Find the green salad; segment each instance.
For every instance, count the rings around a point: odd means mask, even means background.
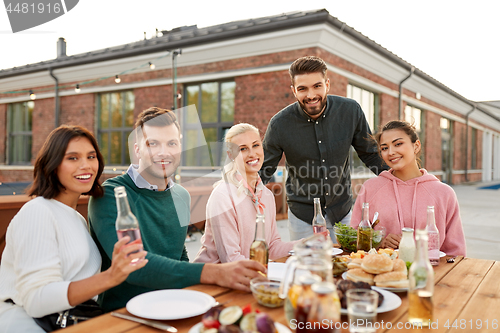
[[[340,222],[335,224],[335,235],[337,239],[338,243],[339,243],[343,250],[351,252],[357,252],[357,230],[347,225],[345,225]]]
[[[357,230],[348,225],[345,225],[338,221],[335,225],[334,231],[336,238],[343,250],[351,252],[357,252]],[[378,248],[384,237],[383,232],[377,231],[379,230],[374,230],[373,235],[372,244],[373,248],[379,249]]]

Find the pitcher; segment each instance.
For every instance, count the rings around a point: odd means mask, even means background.
[[[329,237],[326,238],[322,235],[316,234],[299,243],[294,245],[294,255],[287,260],[286,265],[286,272],[284,278],[281,283],[279,296],[285,300],[284,308],[286,317],[289,324],[294,317],[298,298],[302,291],[303,287],[299,279],[302,276],[313,275],[320,278],[318,280],[329,282],[333,282],[331,251],[333,245]]]

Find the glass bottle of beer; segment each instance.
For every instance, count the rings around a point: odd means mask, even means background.
[[[427,223],[428,243],[429,257],[431,265],[435,266],[439,265],[440,257],[440,242],[439,231],[435,223],[434,206],[427,206]]]
[[[369,203],[363,203],[362,208],[362,220],[358,226],[357,233],[357,250],[363,250],[367,252],[372,248],[373,232],[369,218]]]
[[[117,217],[115,225],[117,233],[118,239],[120,239],[126,236],[130,236],[130,240],[128,244],[142,244],[142,241],[138,221],[134,214],[131,212],[126,193],[125,187],[120,186],[113,189],[114,190],[117,208]]]
[[[323,232],[327,230],[326,221],[322,214],[320,199],[321,198],[314,198],[314,217],[312,222],[313,230],[315,234]]]
[[[410,284],[408,293],[409,303],[409,308],[408,312],[409,318],[409,322],[417,325],[421,325],[424,327],[429,327],[433,319],[433,303],[434,281],[434,271],[429,260],[428,253],[428,237],[426,228],[421,230],[416,230],[417,250],[415,260],[411,266],[409,272],[409,284]]]
[[[250,248],[250,260],[254,260],[264,265],[267,269],[268,263],[269,252],[265,237],[265,218],[263,214],[257,214],[256,221],[256,225],[255,238]]]

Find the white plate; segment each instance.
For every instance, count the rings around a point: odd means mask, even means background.
[[[189,290],[169,289],[171,290],[161,290],[149,292],[136,296],[127,302],[126,307],[127,311],[136,316],[150,319],[161,320],[168,320],[181,319],[196,316],[204,313],[214,306],[217,301],[211,296],[201,292]]]
[[[400,288],[382,287],[376,287],[378,288],[386,290],[392,292],[404,292],[408,291],[408,288]],[[344,272],[342,275],[342,277],[345,281],[346,279],[346,273],[348,272]]]
[[[337,255],[343,253],[343,250],[338,248],[332,248],[331,256],[332,254],[332,256]],[[289,253],[289,255],[294,255],[294,250],[290,250]]]
[[[446,254],[446,253],[442,251],[439,251],[439,257],[441,258],[447,255]],[[393,251],[397,252],[400,250],[397,249]]]
[[[285,325],[275,322],[275,326],[278,332],[279,333],[291,333],[290,329],[285,326]],[[200,330],[202,326],[202,324],[201,322],[190,328],[191,329],[187,332],[190,333],[200,333]]]
[[[399,307],[402,303],[401,298],[397,295],[389,291],[376,287],[372,287],[372,290],[375,290],[381,293],[384,297],[384,299],[381,305],[377,309],[377,313],[382,313],[391,311]],[[347,309],[341,308],[341,313],[344,314],[348,314]]]

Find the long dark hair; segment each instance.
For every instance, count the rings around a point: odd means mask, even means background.
[[[70,141],[75,138],[84,137],[88,139],[94,147],[99,164],[98,171],[92,187],[90,191],[82,194],[98,197],[102,197],[104,192],[98,180],[102,174],[104,167],[104,161],[96,140],[92,134],[86,129],[80,126],[75,126],[63,125],[51,131],[37,157],[34,168],[34,180],[31,186],[27,191],[28,196],[41,196],[47,199],[52,199],[59,195],[65,188],[60,182],[57,174],[57,170],[63,159]]]

